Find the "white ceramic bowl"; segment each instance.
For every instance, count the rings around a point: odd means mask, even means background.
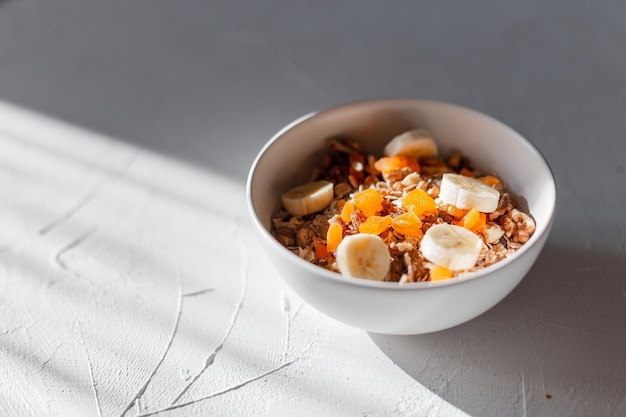
[[[521,280],[533,264],[547,239],[554,218],[556,196],[555,181],[548,165],[537,149],[519,134],[499,121],[473,110],[445,103],[407,99],[389,99],[360,102],[341,106],[302,117],[279,131],[263,148],[253,164],[248,178],[247,191],[249,210],[257,233],[270,261],[286,284],[305,301],[324,314],[349,325],[372,332],[391,334],[417,334],[442,330],[465,322],[483,313],[504,298]],[[395,135],[419,127],[426,128],[432,133],[444,155],[458,149],[471,159],[476,167],[497,172],[512,193],[523,197],[537,225],[536,231],[528,242],[512,256],[483,270],[461,277],[439,282],[423,282],[404,284],[372,281],[345,277],[309,263],[282,246],[270,233],[271,216],[280,208],[280,196],[286,189],[309,180],[312,169],[325,149],[325,141],[331,136],[344,136],[359,141],[367,153],[382,155],[383,146]]]

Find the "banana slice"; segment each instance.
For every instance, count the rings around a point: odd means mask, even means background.
[[[420,246],[421,253],[426,259],[435,264],[453,270],[461,270],[473,267],[477,262],[482,246],[482,240],[475,234],[469,230],[462,227],[445,223],[435,225],[429,228],[423,237]]]
[[[427,158],[436,157],[438,154],[438,148],[436,143],[428,131],[424,129],[417,129],[415,130],[407,131],[393,138],[384,148],[384,154],[387,156],[392,156],[401,155],[413,157],[419,160]]]
[[[447,173],[443,174],[440,188],[439,197],[443,203],[452,205],[460,209],[469,209],[474,208],[479,211],[485,213],[491,213],[497,209],[500,196],[499,191],[474,178],[456,174]]]
[[[334,186],[331,182],[322,180],[301,185],[291,189],[282,195],[281,200],[287,212],[293,215],[302,216],[323,210],[329,206],[333,199]]]
[[[365,233],[359,233],[359,234],[347,236],[343,239],[337,248],[336,253],[336,260],[338,268],[343,275],[359,278],[381,281],[385,278],[389,271],[391,258],[389,250],[384,242],[379,236]]]

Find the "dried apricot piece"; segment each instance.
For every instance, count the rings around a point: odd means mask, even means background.
[[[464,176],[474,178],[475,176],[475,174],[467,168],[465,167],[463,167],[459,172],[459,174]]]
[[[382,204],[384,199],[380,193],[376,189],[370,188],[357,193],[353,198],[354,206],[362,212],[364,216],[369,217],[375,215],[383,209],[383,205]]]
[[[327,233],[327,243],[326,248],[328,253],[335,252],[339,244],[343,238],[343,228],[341,224],[336,222],[332,222],[329,226]]]
[[[415,188],[407,193],[407,194],[402,200],[403,207],[407,210],[422,218],[429,214],[437,214],[437,204],[434,199],[423,190],[419,188]]]
[[[327,246],[317,241],[315,243],[315,257],[318,259],[325,259],[328,255],[328,251]]]
[[[491,187],[495,187],[501,184],[501,180],[498,178],[492,175],[485,175],[487,176],[478,177],[477,179],[487,185]]]
[[[420,166],[416,158],[402,155],[395,155],[397,156],[384,157],[380,158],[375,162],[374,167],[379,171],[384,174],[386,174],[396,169],[399,169],[407,167],[411,169],[414,172],[420,172]]]
[[[385,231],[391,226],[392,222],[391,216],[369,216],[359,227],[359,233],[365,233],[379,235]]]
[[[419,238],[423,235],[421,227],[422,227],[422,223],[418,216],[411,212],[407,212],[397,216],[392,219],[392,227],[396,232],[406,236],[416,237]]]
[[[394,165],[393,159],[390,157],[382,157],[375,161],[374,166],[376,170],[384,174],[385,174],[397,168]]]
[[[353,202],[347,201],[344,205],[342,209],[341,215],[340,215],[342,219],[345,223],[347,223],[351,222],[351,216],[355,209]]]
[[[449,204],[445,206],[445,211],[452,216],[458,219],[462,218],[466,213],[467,215],[468,210],[462,209],[460,209],[453,205]]]
[[[486,224],[486,214],[480,212],[474,208],[472,208],[457,222],[459,226],[465,227],[465,228],[474,232],[477,232],[483,228]]]
[[[442,266],[436,265],[430,271],[430,280],[433,281],[439,281],[448,279],[452,277],[452,275],[451,270]]]
[[[403,167],[407,167],[411,169],[414,172],[419,173],[420,171],[420,166],[416,158],[410,157],[403,157],[406,158],[403,162]]]

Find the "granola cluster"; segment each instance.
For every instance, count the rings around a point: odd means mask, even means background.
[[[359,210],[352,211],[346,216],[345,204],[363,190],[374,189],[383,197],[380,218],[396,219],[405,212],[399,202],[415,189],[421,189],[436,202],[436,208],[421,215],[419,233],[399,233],[397,229],[386,223],[373,232],[379,235],[387,245],[391,258],[390,271],[384,280],[403,283],[440,279],[433,275],[434,265],[424,258],[419,250],[421,237],[434,224],[446,223],[467,226],[468,211],[444,203],[438,198],[443,173],[455,173],[475,178],[500,191],[500,197],[497,209],[490,213],[483,213],[483,222],[471,230],[482,239],[483,245],[477,262],[472,268],[459,271],[448,271],[447,278],[482,269],[510,256],[528,240],[535,230],[535,224],[532,218],[516,206],[513,198],[497,175],[481,173],[472,166],[470,161],[460,153],[454,153],[446,158],[434,157],[421,160],[417,163],[380,170],[380,158],[365,154],[359,143],[343,138],[333,138],[328,143],[328,151],[312,174],[311,181],[324,180],[334,183],[334,198],[329,207],[322,211],[304,216],[291,215],[283,209],[272,217],[272,235],[283,245],[302,258],[321,267],[338,272],[333,251],[329,249],[329,226],[338,224],[344,236],[359,233],[368,218]]]

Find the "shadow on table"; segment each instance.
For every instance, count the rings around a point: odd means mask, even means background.
[[[478,318],[449,330],[423,335],[407,336],[369,335],[379,348],[398,366],[417,381],[447,401],[471,415],[484,416],[592,415],[602,409],[602,415],[626,415],[626,256],[610,255],[588,250],[547,246],[529,273],[516,289],[498,305]]]

